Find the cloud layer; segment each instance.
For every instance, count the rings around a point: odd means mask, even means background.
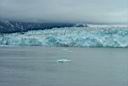
[[[35,21],[52,22],[82,22],[101,23],[128,23],[128,0],[0,0],[0,17],[5,18],[21,20],[28,21]]]

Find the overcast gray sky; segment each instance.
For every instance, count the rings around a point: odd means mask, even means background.
[[[0,17],[5,18],[16,19],[20,20],[24,20],[28,21],[32,20],[52,22],[83,22],[102,23],[127,23],[128,25],[128,0],[0,0]]]

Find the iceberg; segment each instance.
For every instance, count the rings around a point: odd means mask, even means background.
[[[71,60],[65,59],[61,59],[57,60],[58,63],[62,63],[71,62]]]

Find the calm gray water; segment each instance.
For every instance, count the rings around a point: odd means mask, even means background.
[[[128,49],[126,48],[74,48],[54,48],[34,47],[6,47],[4,48],[0,48],[0,86],[128,86]],[[73,60],[70,62],[59,63],[56,61],[62,59],[64,59]]]

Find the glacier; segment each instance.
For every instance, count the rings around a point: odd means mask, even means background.
[[[40,30],[30,31],[23,33],[18,33],[4,34],[0,34],[0,46],[38,46],[55,47],[104,47],[119,48],[123,48],[128,47],[128,26],[98,26],[88,25],[88,27],[70,27],[56,28],[45,30]]]

